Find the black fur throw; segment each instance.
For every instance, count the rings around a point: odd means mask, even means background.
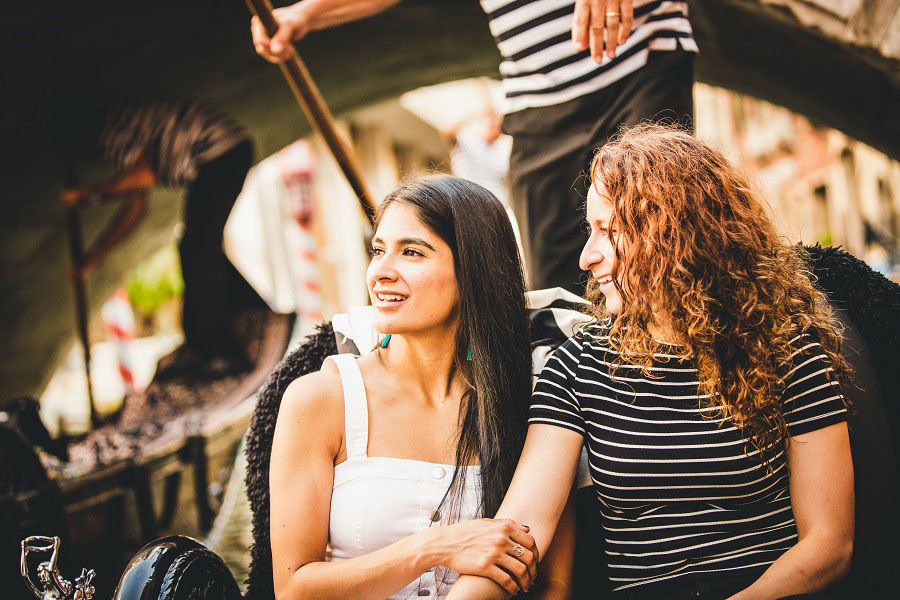
[[[269,529],[269,498],[268,477],[272,439],[282,397],[289,384],[303,375],[320,370],[326,357],[338,353],[335,338],[330,322],[320,326],[318,332],[310,337],[296,350],[284,359],[264,383],[260,393],[247,437],[245,453],[247,458],[246,489],[253,514],[252,522],[253,544],[251,548],[251,562],[246,597],[255,600],[274,600],[271,551]]]
[[[900,449],[897,433],[900,425],[900,286],[870,268],[867,264],[839,248],[815,246],[804,247],[810,258],[811,269],[817,280],[816,285],[824,291],[833,305],[847,313],[853,321],[866,343],[875,370],[889,422],[889,429],[894,432],[895,452]]]

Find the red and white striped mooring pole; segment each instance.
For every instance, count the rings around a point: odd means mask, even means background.
[[[101,310],[101,316],[107,337],[113,344],[116,350],[119,372],[128,393],[135,390],[135,385],[132,359],[129,350],[129,343],[134,339],[135,331],[135,323],[132,308],[125,290],[120,288],[103,306]]]

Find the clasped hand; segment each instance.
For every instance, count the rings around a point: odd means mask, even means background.
[[[439,564],[465,575],[475,575],[489,578],[512,594],[529,590],[536,576],[539,555],[534,538],[530,535],[528,527],[507,519],[477,519],[432,529],[435,539],[431,540],[432,550],[437,551]]]

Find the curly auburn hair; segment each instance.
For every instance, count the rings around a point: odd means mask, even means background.
[[[792,368],[791,354],[800,349],[794,339],[805,333],[817,340],[830,360],[837,380],[845,379],[850,370],[840,355],[841,333],[825,295],[814,286],[802,247],[790,245],[780,237],[761,200],[744,176],[720,153],[679,128],[653,124],[644,124],[622,130],[598,151],[591,166],[591,182],[604,184],[613,206],[608,235],[616,235],[616,262],[612,275],[624,305],[613,322],[609,341],[620,354],[617,362],[641,365],[648,377],[654,353],[671,352],[649,332],[662,325],[670,327],[682,349],[680,358],[695,360],[699,375],[699,396],[718,409],[711,418],[730,418],[765,461],[789,440],[781,405],[786,373]],[[595,318],[608,318],[596,281],[589,281],[587,293]]]

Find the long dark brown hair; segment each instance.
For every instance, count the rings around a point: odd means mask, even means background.
[[[454,476],[445,503],[449,501],[452,515],[459,510],[465,466],[479,463],[481,471],[481,508],[485,516],[494,516],[511,481],[524,442],[528,405],[531,389],[531,365],[523,272],[511,224],[503,206],[488,190],[467,180],[447,175],[429,175],[406,182],[386,197],[377,210],[375,224],[376,228],[388,207],[397,202],[413,206],[421,222],[445,242],[452,250],[459,299],[454,368],[463,376],[469,387],[461,404]]]
[[[654,353],[666,352],[650,333],[658,314],[668,315],[677,342],[684,345],[684,356],[697,362],[701,396],[708,395],[710,405],[718,407],[718,415],[731,418],[763,458],[772,454],[787,440],[787,426],[781,410],[781,398],[798,335],[807,334],[820,343],[838,378],[845,381],[850,371],[840,354],[841,333],[824,294],[816,288],[801,248],[787,243],[778,233],[760,197],[744,176],[719,152],[679,128],[646,124],[623,130],[599,150],[591,166],[591,181],[604,184],[614,209],[608,230],[618,236],[614,276],[624,307],[613,323],[611,338],[623,361],[650,367]],[[598,317],[606,317],[596,282],[590,282],[587,290]]]

